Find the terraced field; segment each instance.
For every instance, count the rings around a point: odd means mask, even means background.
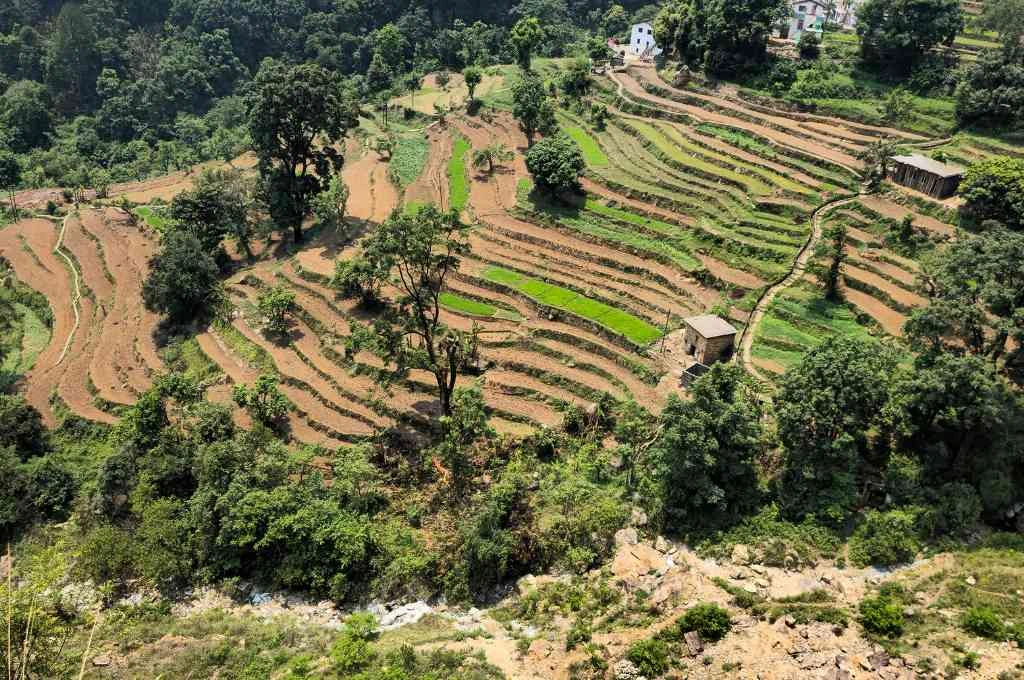
[[[527,143],[512,115],[449,115],[446,122],[400,133],[405,146],[389,161],[355,137],[348,142],[343,177],[351,190],[347,217],[369,231],[393,212],[429,203],[457,209],[471,226],[471,250],[442,297],[443,321],[456,329],[481,331],[482,373],[461,378],[462,385],[480,382],[495,428],[512,434],[560,424],[569,405],[585,408],[607,395],[638,401],[656,413],[680,383],[662,353],[660,338],[681,328],[683,317],[715,310],[751,335],[752,369],[767,377],[781,372],[830,335],[841,334],[897,343],[906,315],[926,301],[914,287],[921,256],[954,236],[955,205],[896,190],[860,197],[857,153],[874,139],[893,136],[908,144],[926,141],[918,135],[816,115],[787,113],[725,95],[672,88],[651,68],[635,68],[596,80],[595,96],[609,106],[611,117],[601,129],[571,111],[559,111],[561,127],[582,147],[587,164],[583,196],[572,205],[556,204],[533,190],[523,159]],[[18,278],[51,300],[54,322],[18,355],[19,368],[27,370],[26,393],[53,423],[65,409],[92,420],[112,424],[169,363],[199,375],[212,398],[230,401],[230,387],[273,373],[292,406],[288,424],[294,441],[333,448],[363,439],[384,428],[415,430],[438,413],[432,375],[417,371],[385,392],[374,378],[383,366],[372,354],[346,355],[345,343],[354,323],[372,321],[373,314],[338,296],[328,284],[337,260],[358,255],[361,244],[320,232],[298,252],[269,245],[225,283],[235,316],[162,350],[157,317],[143,311],[140,292],[162,223],[159,209],[140,207],[133,216],[113,208],[83,206],[64,220],[31,219],[0,230],[0,255],[9,260]],[[848,260],[843,273],[845,302],[828,302],[812,277],[790,274],[822,229],[838,222],[846,226]],[[298,311],[287,338],[266,336],[255,302],[261,288],[280,284],[295,293]],[[961,135],[941,147],[950,158],[970,160],[1004,150],[998,141]],[[118,188],[146,205],[155,197],[166,200],[190,185],[181,178]],[[516,152],[513,160],[489,174],[470,167],[472,151],[500,142]],[[917,235],[909,245],[898,238],[904,215],[911,215]]]

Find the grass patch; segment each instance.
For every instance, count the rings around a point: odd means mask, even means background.
[[[645,321],[623,311],[583,296],[573,291],[546,283],[540,280],[526,277],[509,270],[497,267],[489,267],[482,273],[485,279],[511,287],[542,304],[561,309],[599,324],[639,345],[645,345],[661,337],[661,331]]]
[[[452,156],[449,161],[447,170],[449,182],[449,201],[451,207],[461,213],[469,200],[469,183],[467,177],[466,157],[471,148],[470,142],[460,135],[455,137],[453,145]]]
[[[176,337],[171,339],[167,345],[162,351],[162,356],[170,370],[184,374],[189,379],[200,385],[211,383],[219,377],[222,373],[221,369],[203,352],[197,340],[193,337]]]
[[[429,142],[421,133],[398,137],[389,165],[389,173],[394,181],[400,188],[405,189],[415,181],[422,173],[429,156]]]
[[[493,305],[468,298],[448,292],[443,292],[440,297],[441,305],[451,310],[471,315],[516,320],[522,319],[517,313]]]
[[[214,327],[217,333],[232,352],[243,359],[262,373],[276,376],[278,373],[276,365],[268,352],[252,342],[233,326],[225,323],[219,323]]]
[[[605,167],[609,165],[609,161],[604,152],[593,138],[581,127],[574,125],[567,125],[562,127],[569,137],[573,139],[581,149],[588,167]]]
[[[161,232],[165,231],[172,221],[165,213],[165,208],[154,206],[139,206],[134,209],[134,214],[144,221],[150,227]]]

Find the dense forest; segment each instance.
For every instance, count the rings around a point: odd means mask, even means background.
[[[111,2],[103,0],[76,3],[17,1],[0,8],[0,90],[5,92],[0,110],[0,138],[23,158],[23,184],[35,187],[55,185],[97,187],[188,167],[202,159],[234,157],[247,148],[243,92],[266,57],[289,63],[313,62],[351,79],[351,87],[364,98],[407,88],[428,72],[513,61],[508,38],[511,25],[527,15],[539,18],[544,29],[539,51],[546,56],[562,56],[587,36],[583,26],[602,26],[615,36],[627,30],[631,17],[652,18],[657,8],[630,1],[616,6],[603,1],[527,0],[520,2],[261,2]]]
[[[246,599],[254,583],[353,606],[430,597],[459,605],[495,603],[518,577],[552,571],[580,576],[602,567],[616,548],[616,535],[626,525],[650,536],[672,536],[711,557],[726,559],[738,543],[769,565],[798,570],[826,558],[845,566],[902,565],[918,556],[965,545],[1020,548],[1024,529],[1024,162],[1014,148],[1024,122],[1024,3],[1006,3],[970,21],[999,37],[1000,46],[961,66],[945,52],[965,28],[965,16],[954,0],[866,0],[853,48],[803,39],[791,57],[768,50],[768,36],[788,5],[774,0],[13,0],[0,8],[0,179],[7,190],[62,186],[106,200],[110,185],[255,154],[256,171],[231,167],[189,175],[189,187],[161,207],[152,254],[138,283],[143,307],[159,316],[159,346],[166,369],[130,404],[107,404],[117,423],[106,426],[75,414],[54,391],[52,427],[20,391],[24,375],[0,372],[0,537],[35,571],[18,573],[34,599],[9,606],[18,633],[36,629],[25,677],[73,677],[87,630],[96,621],[137,624],[124,599],[145,590],[157,609],[203,585]],[[440,320],[446,287],[479,247],[477,214],[432,205],[396,205],[381,221],[345,220],[344,138],[398,95],[421,90],[427,74],[460,72],[469,92],[464,109],[437,107],[434,117],[487,121],[473,90],[488,70],[514,63],[505,112],[525,138],[515,218],[540,230],[580,223],[587,210],[605,211],[582,248],[609,236],[617,219],[630,228],[628,253],[658,247],[659,262],[673,260],[669,235],[652,247],[642,229],[706,228],[685,282],[714,287],[716,314],[748,313],[768,283],[740,267],[754,261],[782,281],[787,229],[815,230],[824,199],[852,201],[878,191],[897,142],[868,135],[872,126],[934,125],[925,113],[943,105],[953,128],[1002,136],[986,149],[1011,150],[976,162],[966,171],[956,208],[922,198],[908,204],[958,224],[933,240],[910,219],[886,222],[872,242],[889,250],[878,271],[909,267],[923,305],[902,305],[899,338],[851,322],[849,337],[827,337],[769,380],[756,380],[740,362],[717,364],[656,411],[639,397],[585,388],[590,407],[559,400],[560,423],[521,436],[498,434],[481,387],[457,380],[486,371],[479,328],[451,328]],[[838,153],[859,164],[860,173],[704,122],[675,157],[665,137],[678,121],[600,82],[588,59],[607,60],[606,38],[622,38],[633,21],[650,20],[679,73],[702,81],[687,97],[724,80],[798,118],[810,102],[840,106],[866,92],[882,103],[885,119],[860,122]],[[375,403],[395,423],[331,451],[296,443],[285,382],[260,341],[285,347],[299,318],[311,335],[323,330],[295,299],[327,309],[356,309],[330,354],[349,376],[371,377],[387,397],[417,371],[432,393],[429,418]],[[761,198],[768,210],[742,219],[771,231],[765,245],[717,234],[707,220],[659,222],[683,203],[633,194],[596,207],[588,182],[604,181],[590,170],[612,162],[581,142],[610,129],[675,172],[695,168],[694,191],[728,176],[732,195],[789,172],[828,189]],[[488,667],[465,673],[464,658],[370,652],[373,622],[353,616],[330,645],[330,677],[497,678]],[[851,246],[845,226],[826,229],[809,266],[817,309],[844,308],[843,272],[867,248]],[[26,310],[53,324],[52,305],[0,259],[0,366],[23,342],[17,325]],[[261,370],[246,384],[235,380],[227,404],[209,398],[210,375],[219,371],[194,338],[214,325]],[[300,252],[304,240],[331,234],[335,274],[245,276],[247,266]],[[498,142],[464,153],[478,174],[456,173],[464,183],[489,182],[517,157]],[[631,343],[586,340],[587,350],[615,360],[646,388],[658,382],[652,370],[618,352]],[[96,612],[66,610],[46,598],[68,582],[95,584]],[[736,165],[762,154],[770,169],[751,174],[692,159],[706,153],[697,143],[713,144]],[[365,157],[381,165],[399,158],[397,133],[375,129]],[[752,292],[724,284],[700,264],[713,256],[727,258],[743,280],[753,277]],[[240,677],[268,677],[276,662],[237,650]],[[240,337],[242,303],[252,306],[263,325],[257,341]],[[993,638],[1022,642],[1024,623],[1003,623]],[[304,282],[331,294],[312,303]],[[633,214],[621,209],[645,201],[656,207]],[[44,219],[71,215],[52,202]]]

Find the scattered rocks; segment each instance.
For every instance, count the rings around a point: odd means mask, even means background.
[[[764,575],[767,571],[765,567],[759,564],[751,564],[750,567],[751,571],[759,575]]]
[[[783,619],[785,624],[789,628],[794,628],[796,625],[796,619],[792,615],[788,615]]]
[[[654,545],[654,549],[664,554],[669,553],[669,544],[663,536],[658,536],[655,541]]]
[[[434,610],[427,602],[419,601],[401,606],[391,610],[379,617],[381,630],[387,630],[415,623]]]
[[[965,583],[970,586],[974,586],[977,582],[975,577],[973,576],[969,576],[965,578]]]
[[[851,680],[852,676],[850,671],[842,668],[831,668],[822,676],[823,680]]]
[[[890,665],[890,656],[884,651],[877,651],[868,657],[868,661],[873,669],[875,670],[886,667]]]
[[[622,659],[616,663],[613,669],[613,676],[614,680],[638,680],[642,677],[638,669],[633,663],[626,659]]]

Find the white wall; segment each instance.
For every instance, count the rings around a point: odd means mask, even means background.
[[[656,47],[656,42],[653,33],[653,26],[649,23],[641,23],[633,26],[631,32],[629,48],[631,52],[638,55],[643,53],[653,46],[652,56],[656,56],[663,51]]]

